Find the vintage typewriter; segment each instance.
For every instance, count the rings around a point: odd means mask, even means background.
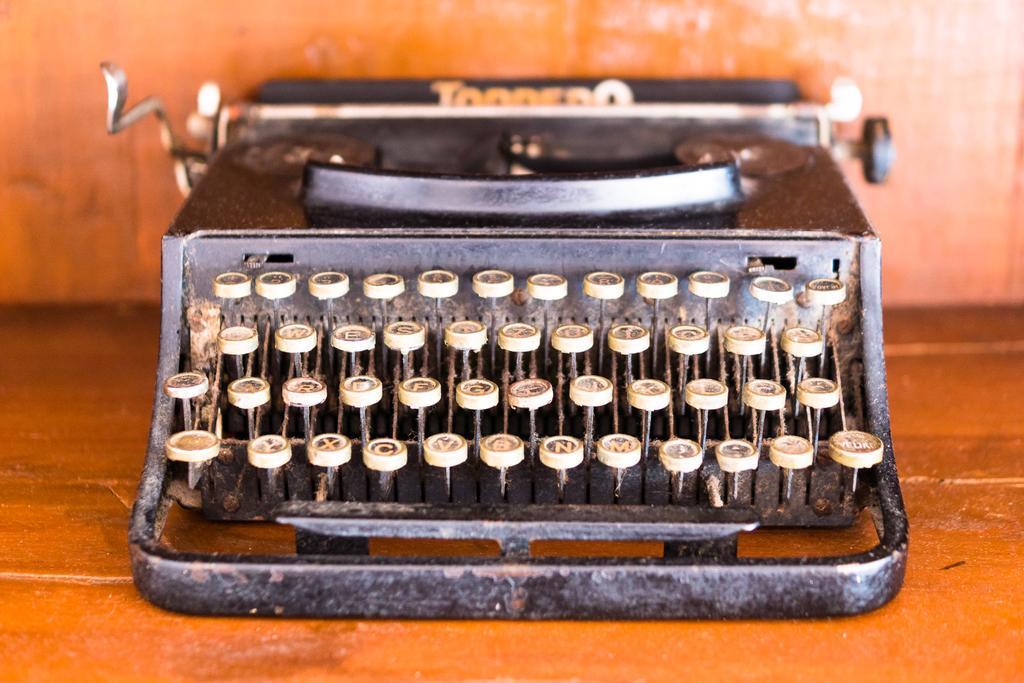
[[[885,119],[867,119],[860,141],[837,140],[834,123],[858,117],[859,91],[840,80],[828,105],[805,102],[793,83],[780,81],[288,81],[267,83],[253,101],[223,106],[216,85],[204,85],[189,125],[196,147],[175,136],[157,99],[126,108],[127,82],[119,68],[105,63],[110,133],[155,112],[187,198],[163,240],[162,316],[158,373],[149,446],[129,534],[138,590],[157,605],[194,614],[557,619],[822,616],[858,613],[886,603],[902,584],[907,550],[907,524],[891,448],[880,311],[880,244],[841,174],[836,158],[858,156],[869,181],[882,181],[894,156]],[[161,539],[174,504],[220,522],[275,522],[295,528],[295,552],[276,555],[179,551]],[[738,536],[764,528],[848,527],[868,515],[880,541],[868,551],[836,556],[738,557]],[[422,553],[397,557],[373,551],[378,539],[416,539]],[[657,551],[637,556],[587,550],[638,541]],[[450,552],[451,541],[478,541],[492,553]],[[566,543],[574,552],[535,552],[543,544]]]

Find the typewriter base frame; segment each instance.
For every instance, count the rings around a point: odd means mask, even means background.
[[[869,238],[860,241],[860,272],[867,426],[887,444],[883,462],[873,469],[869,506],[881,541],[871,550],[847,556],[799,558],[736,558],[734,533],[702,544],[677,558],[528,558],[520,548],[496,558],[384,558],[355,554],[305,554],[269,557],[176,552],[159,541],[172,499],[168,494],[169,477],[158,422],[164,406],[159,397],[154,406],[154,424],[129,532],[134,581],[141,594],[159,607],[190,614],[386,618],[579,619],[786,618],[852,615],[881,607],[897,593],[904,577],[908,540],[908,528],[891,445],[882,343],[879,242]],[[160,377],[172,373],[180,350],[173,345],[180,333],[184,237],[165,237]],[[299,532],[297,540],[309,550],[324,539]],[[359,541],[333,547],[360,552]]]

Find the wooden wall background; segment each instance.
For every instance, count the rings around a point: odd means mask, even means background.
[[[132,101],[151,92],[162,95],[179,125],[193,105],[196,87],[206,78],[219,81],[228,99],[241,97],[268,77],[521,76],[759,76],[796,78],[811,95],[823,95],[833,75],[850,74],[862,85],[867,110],[890,115],[900,161],[888,186],[876,188],[852,181],[885,240],[885,294],[890,305],[1024,301],[1024,160],[1022,154],[1024,67],[1024,8],[1019,1],[889,0],[704,0],[649,2],[634,0],[527,0],[411,2],[384,0],[292,0],[288,2],[181,0],[171,3],[69,0],[0,0],[0,302],[157,300],[159,239],[180,200],[152,122],[110,139],[103,131],[104,90],[97,64],[107,58],[122,65],[130,75]]]

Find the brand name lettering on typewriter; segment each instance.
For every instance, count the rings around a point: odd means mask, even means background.
[[[635,96],[628,84],[616,79],[609,79],[600,82],[591,88],[577,86],[571,87],[560,87],[494,86],[481,88],[470,86],[459,80],[448,80],[436,81],[431,84],[431,91],[437,93],[440,106],[449,107],[484,106],[593,105],[603,106],[632,104]]]

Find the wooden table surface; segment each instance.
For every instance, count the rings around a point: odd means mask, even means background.
[[[149,421],[158,329],[155,308],[0,309],[0,436],[0,679],[274,679],[342,677],[357,680],[656,680],[701,677],[717,683],[767,677],[791,680],[908,679],[1011,680],[1024,678],[1024,326],[1024,309],[893,311],[887,314],[887,349],[895,447],[911,524],[909,565],[904,588],[892,603],[873,613],[853,618],[774,622],[534,623],[286,620],[185,617],[165,612],[141,600],[131,582],[126,541],[128,515],[143,455]],[[740,545],[744,552],[850,551],[871,543],[862,528],[831,537],[809,532],[753,534]],[[251,529],[226,540],[240,548],[287,544],[278,529]],[[199,522],[183,514],[180,537]]]

